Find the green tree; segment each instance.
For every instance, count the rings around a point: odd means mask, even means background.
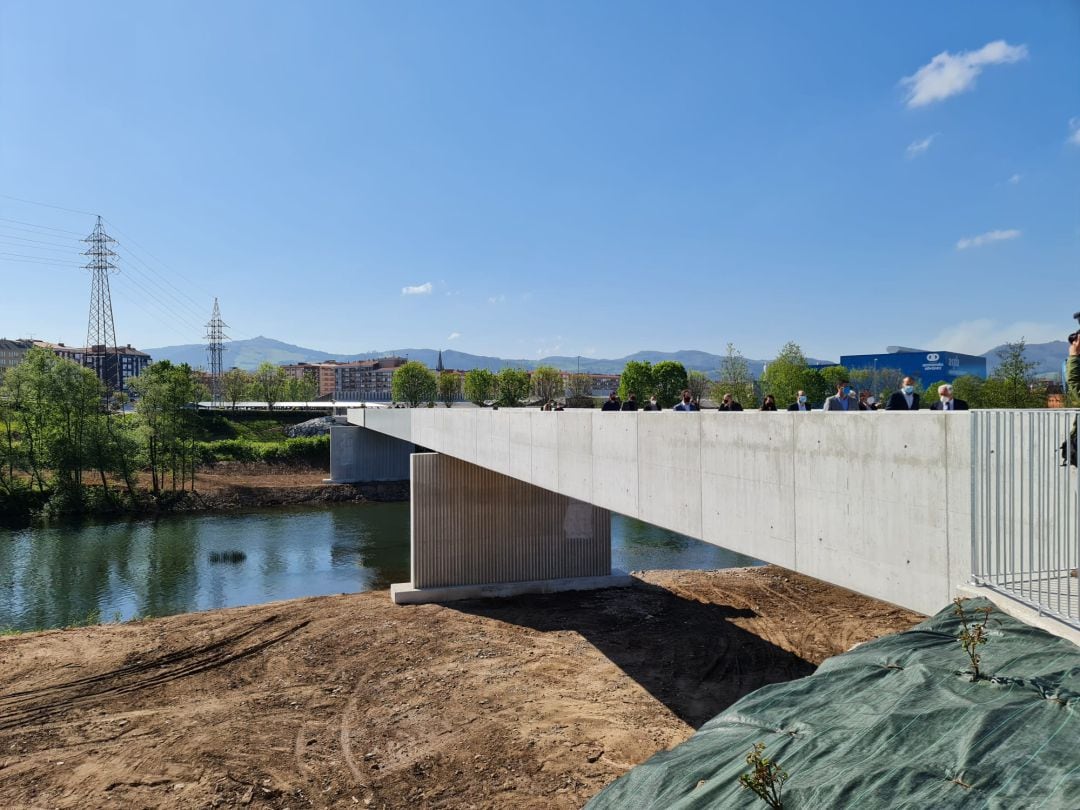
[[[231,403],[232,410],[236,409],[237,402],[243,399],[252,387],[252,379],[250,374],[243,369],[232,368],[222,374],[222,391],[225,400]]]
[[[503,407],[514,407],[519,405],[529,396],[530,388],[530,382],[528,373],[522,369],[504,368],[498,373],[497,378],[498,404]]]
[[[392,396],[395,401],[406,403],[410,407],[415,408],[423,404],[429,404],[434,402],[437,394],[437,379],[435,374],[423,364],[417,361],[409,361],[396,369],[392,378]]]
[[[593,379],[589,374],[577,373],[568,375],[565,388],[567,407],[576,408],[591,408],[596,405],[592,395],[593,387]]]
[[[711,383],[707,375],[699,371],[690,371],[687,375],[687,389],[691,392],[692,401],[696,404],[700,406],[701,400],[705,397],[709,390]]]
[[[974,375],[963,375],[956,378],[952,383],[954,396],[967,402],[970,408],[979,408],[983,407],[982,390],[984,383],[983,379]]]
[[[687,373],[682,363],[675,361],[667,360],[659,362],[653,366],[652,373],[654,388],[658,404],[663,408],[669,408],[681,399],[681,392],[688,387]]]
[[[551,366],[540,366],[531,373],[531,384],[534,397],[545,403],[561,398],[564,392],[564,382],[562,372]]]
[[[258,400],[267,403],[267,410],[272,411],[274,404],[281,400],[286,388],[288,376],[282,367],[267,361],[260,364],[254,374],[253,382],[257,395]]]
[[[882,405],[893,392],[899,390],[902,380],[905,375],[900,368],[874,368],[854,369],[849,372],[852,384],[860,390],[867,390],[881,401]],[[834,393],[835,387],[829,394]]]
[[[487,369],[477,368],[467,372],[464,379],[464,394],[466,399],[479,407],[484,406],[487,401],[494,398],[496,379],[494,374]]]
[[[438,374],[437,383],[437,391],[438,399],[442,402],[449,408],[455,400],[460,398],[462,390],[462,376],[453,371],[444,371]]]
[[[165,486],[166,477],[171,473],[171,488],[184,490],[189,481],[193,490],[195,480],[197,415],[194,405],[198,392],[198,384],[190,367],[186,364],[174,365],[168,361],[159,361],[148,366],[131,384],[137,396],[136,413],[143,434],[154,495],[158,495]]]
[[[620,376],[618,394],[621,400],[626,401],[632,393],[638,402],[644,404],[655,391],[655,384],[652,364],[648,361],[629,361],[625,365]]]
[[[738,352],[733,343],[728,343],[725,355],[720,364],[719,376],[714,395],[715,399],[720,400],[725,393],[730,393],[736,401],[745,406],[750,406],[757,401],[757,393],[754,381],[745,358]]]
[[[800,347],[797,343],[789,341],[780,350],[776,358],[768,363],[763,373],[761,382],[763,387],[774,395],[778,408],[784,408],[796,402],[798,390],[806,391],[809,401],[809,390],[812,386],[812,372]]]
[[[1027,360],[1025,341],[1022,337],[1019,341],[1007,344],[998,351],[999,365],[985,382],[982,388],[983,407],[994,408],[1032,408],[1045,407],[1046,403],[1045,395],[1032,390],[1035,382],[1034,371],[1038,365]]]
[[[920,405],[922,409],[930,409],[933,404],[939,401],[938,386],[949,384],[947,380],[938,380],[926,386],[920,397]]]

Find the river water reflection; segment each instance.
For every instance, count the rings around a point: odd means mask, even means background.
[[[118,621],[301,597],[381,589],[409,579],[409,505],[405,503],[280,508],[221,514],[174,515],[158,519],[0,530],[0,629],[32,630],[64,626],[89,620]],[[711,569],[755,564],[753,559],[624,517],[612,515],[613,566],[627,571],[660,568]]]

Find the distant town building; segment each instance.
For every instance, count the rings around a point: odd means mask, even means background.
[[[27,352],[34,344],[31,340],[13,340],[4,338],[0,340],[0,378],[2,378],[7,369],[15,367],[20,363]]]
[[[840,356],[840,364],[849,370],[878,369],[898,369],[906,376],[911,376],[925,385],[936,381],[950,381],[960,376],[971,375],[985,379],[987,375],[987,358],[945,351],[928,351],[903,347],[888,347],[888,352],[881,354],[850,355]]]
[[[401,357],[385,357],[376,359],[346,362],[330,361],[319,363],[296,363],[282,366],[286,374],[294,379],[314,379],[318,384],[318,397],[355,401],[392,401],[392,379],[394,371],[408,361]]]
[[[126,346],[112,347],[97,345],[81,350],[83,365],[92,370],[109,390],[127,390],[131,379],[140,375],[151,362],[151,356],[127,344]],[[119,367],[119,382],[117,376],[117,367]]]

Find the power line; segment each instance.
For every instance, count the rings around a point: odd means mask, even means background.
[[[4,194],[0,194],[0,197],[20,202],[54,209],[72,213],[90,216],[96,216],[96,213],[54,205]]]
[[[43,230],[55,231],[74,235],[81,238],[81,234],[76,231],[48,226],[40,225],[19,220],[4,217],[0,217],[0,221],[8,222],[20,225],[28,226]]]
[[[84,266],[80,262],[57,259],[45,256],[38,256],[27,254],[22,254],[10,252],[0,252],[0,256],[9,257],[14,260],[18,259],[25,260],[39,260],[45,263],[56,264],[63,264],[78,267]]]

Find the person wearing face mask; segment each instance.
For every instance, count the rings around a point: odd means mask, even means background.
[[[914,381],[912,377],[904,377],[900,391],[894,392],[890,397],[886,406],[885,410],[912,411],[917,411],[919,408],[919,394],[915,392]]]
[[[787,411],[796,411],[809,412],[811,407],[803,390],[799,390],[797,393],[797,397],[796,402],[788,406]]]
[[[730,393],[725,393],[718,410],[732,412],[743,411],[743,408],[739,402],[735,401]]]
[[[827,398],[823,403],[822,410],[827,411],[843,411],[854,412],[858,411],[858,400],[854,395],[854,391],[849,382],[845,380],[837,381],[836,390],[836,394]]]
[[[655,394],[650,396],[649,400],[646,404],[643,409],[645,411],[649,411],[654,412],[662,410],[660,406],[658,405]]]
[[[952,385],[944,384],[938,387],[939,401],[931,405],[931,410],[956,411],[964,411],[969,410],[968,402],[953,397]]]
[[[683,390],[681,400],[679,403],[674,406],[673,410],[678,411],[691,412],[697,410],[697,407],[693,404],[691,394],[689,390]]]
[[[868,390],[863,390],[859,392],[859,411],[877,411],[876,399],[872,396]]]

